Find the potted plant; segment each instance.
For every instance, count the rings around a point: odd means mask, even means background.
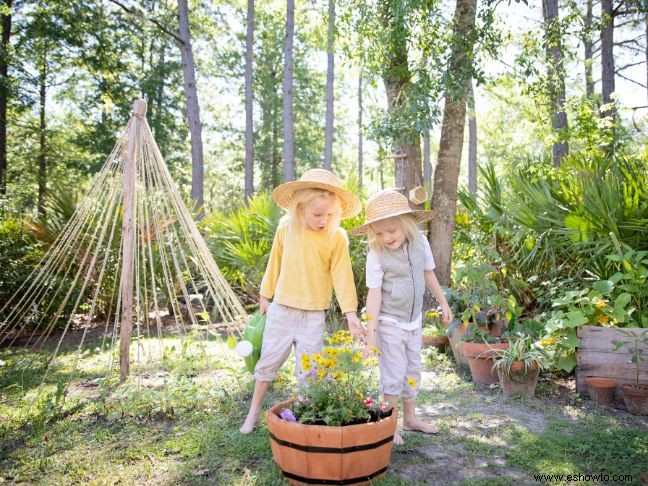
[[[493,350],[494,361],[493,368],[497,373],[503,391],[506,396],[522,396],[533,397],[538,380],[539,372],[548,367],[549,361],[545,352],[530,335],[519,334],[508,339],[508,348]]]
[[[480,354],[490,348],[499,347],[491,344],[505,344],[505,340],[500,337],[510,322],[515,320],[517,307],[513,296],[507,296],[504,288],[504,271],[500,265],[484,265],[463,267],[457,271],[458,288],[446,294],[449,303],[456,317],[449,327],[447,333],[453,353],[458,364],[471,366],[471,358],[466,353],[471,353],[473,358],[479,355],[484,359],[488,359],[487,354]],[[483,363],[488,378],[487,383],[497,383],[496,375],[491,373],[492,362]],[[474,343],[480,346],[466,346],[465,343]],[[487,343],[491,346],[483,346]]]
[[[449,342],[447,335],[447,329],[442,321],[440,308],[428,310],[424,315],[422,335],[423,347],[429,347],[434,346],[440,353],[444,353]]]
[[[375,394],[378,389],[375,357],[363,358],[363,346],[352,338],[348,331],[339,331],[327,339],[329,344],[319,354],[303,355],[301,365],[307,377],[299,395],[288,401],[275,404],[266,414],[273,456],[287,480],[293,484],[368,484],[386,473],[397,423],[397,409],[387,410],[379,403]]]
[[[636,373],[636,378],[633,383],[621,383],[621,389],[626,407],[629,412],[635,415],[648,415],[648,383],[640,383],[640,364],[647,360],[643,355],[644,351],[644,347],[648,347],[648,329],[617,329],[618,332],[626,336],[628,339],[621,341],[613,341],[613,350],[617,350],[624,346],[629,345],[630,362],[635,365]]]

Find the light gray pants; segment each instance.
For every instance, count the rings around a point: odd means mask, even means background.
[[[260,381],[272,381],[276,378],[278,369],[283,365],[290,355],[291,351],[294,345],[296,360],[295,370],[299,383],[303,383],[305,375],[301,368],[301,358],[303,354],[321,353],[323,345],[325,311],[307,311],[286,306],[272,302],[268,308],[260,358],[255,367],[254,374],[255,378]]]
[[[415,401],[420,383],[422,366],[421,361],[422,331],[420,327],[414,330],[407,331],[388,321],[380,321],[377,327],[377,341],[378,347],[381,352],[377,359],[381,376],[381,392],[384,394],[400,396],[403,402]],[[413,388],[408,382],[408,378],[414,379],[416,384]]]

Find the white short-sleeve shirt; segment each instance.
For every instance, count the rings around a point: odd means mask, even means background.
[[[366,267],[366,284],[369,289],[382,287],[382,283],[384,274],[377,252],[370,248],[367,256]],[[424,247],[425,259],[423,271],[433,271],[435,268],[435,264],[429,241],[423,235],[421,238]],[[379,320],[383,320],[395,323],[405,330],[412,330],[422,326],[422,314],[419,314],[416,319],[410,322],[398,322],[393,318],[386,316],[379,316]],[[404,245],[399,250],[405,251]]]

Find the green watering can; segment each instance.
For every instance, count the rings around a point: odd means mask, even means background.
[[[243,333],[243,340],[238,343],[237,348],[237,353],[244,358],[246,367],[249,372],[253,373],[256,364],[260,357],[264,330],[266,321],[266,314],[262,315],[257,311],[251,316]]]

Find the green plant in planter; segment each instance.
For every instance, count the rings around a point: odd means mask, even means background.
[[[547,335],[543,342],[547,348],[556,355],[556,366],[570,373],[576,365],[576,349],[579,343],[576,330],[580,325],[597,325],[605,327],[624,326],[634,323],[632,316],[635,310],[631,303],[631,296],[626,292],[621,293],[615,292],[615,283],[610,280],[599,280],[584,288],[566,292],[564,296],[553,301],[554,311],[549,315],[545,328]]]
[[[636,373],[635,383],[639,386],[640,362],[647,360],[643,355],[644,350],[639,346],[643,345],[648,347],[648,329],[640,331],[632,329],[617,329],[618,332],[628,337],[629,339],[621,341],[612,341],[613,345],[613,350],[616,351],[624,346],[629,345],[630,362],[635,365]]]
[[[506,268],[500,265],[465,266],[456,272],[457,289],[446,294],[449,303],[456,317],[448,330],[449,336],[461,325],[468,324],[469,328],[464,341],[479,342],[483,341],[498,342],[494,335],[498,335],[517,319],[522,310],[512,295],[508,295],[504,287],[504,278],[506,274]]]
[[[442,321],[442,316],[440,308],[436,308],[434,309],[430,309],[424,314],[423,321],[423,328],[422,330],[423,336],[430,337],[442,337],[446,336],[447,330],[445,326]]]
[[[640,371],[640,363],[646,360],[643,355],[644,350],[640,345],[648,346],[648,329],[641,330],[627,329],[618,329],[618,331],[630,339],[622,341],[614,341],[613,349],[616,350],[625,345],[630,345],[629,352],[631,358],[630,361],[635,365],[636,371],[636,378],[634,383],[621,383],[621,390],[627,410],[634,415],[648,415],[648,383],[639,383]]]
[[[537,341],[530,336],[522,334],[517,335],[509,337],[509,347],[505,349],[498,349],[493,351],[495,358],[493,369],[499,369],[506,375],[510,375],[514,363],[518,362],[523,363],[524,372],[532,367],[534,362],[540,370],[548,369],[550,362],[547,354]]]

